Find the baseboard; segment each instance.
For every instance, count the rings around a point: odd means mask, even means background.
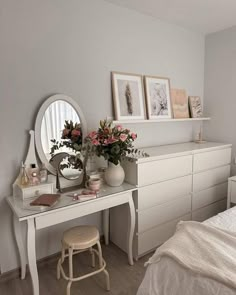
[[[0,274],[0,283],[3,282],[13,279],[18,278],[20,278],[21,274],[21,272],[20,267],[15,269],[14,269],[4,273]],[[40,267],[52,261],[59,259],[61,252],[56,252],[58,253],[55,253],[46,257],[42,258],[38,260],[37,261],[37,267]],[[104,241],[104,238],[103,234],[100,238],[101,243],[105,242]],[[29,273],[28,265],[26,265],[26,276],[28,272]]]

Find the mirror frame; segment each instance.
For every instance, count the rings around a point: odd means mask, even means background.
[[[64,101],[68,103],[74,108],[78,115],[79,116],[82,130],[82,136],[83,140],[84,138],[87,134],[87,125],[84,114],[78,104],[70,97],[66,95],[62,94],[57,94],[47,98],[43,104],[41,106],[36,117],[35,124],[35,144],[37,152],[38,155],[41,162],[42,163],[44,163],[48,171],[54,175],[56,175],[56,171],[54,167],[50,164],[45,155],[42,144],[41,137],[41,130],[42,120],[45,113],[45,112],[50,105],[56,101],[60,100]]]

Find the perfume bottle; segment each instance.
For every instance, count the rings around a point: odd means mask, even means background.
[[[29,185],[29,178],[26,172],[25,166],[22,160],[21,168],[20,179],[20,183],[22,186],[26,186]]]
[[[39,172],[40,180],[41,183],[43,183],[47,182],[48,178],[47,170],[45,164],[43,163]]]
[[[29,169],[30,183],[32,185],[36,185],[40,183],[39,176],[39,170],[36,166],[36,164],[31,164],[30,166],[32,167]]]

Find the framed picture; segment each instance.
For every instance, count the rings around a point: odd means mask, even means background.
[[[171,99],[173,112],[174,118],[189,118],[189,117],[188,98],[185,90],[183,89],[171,89]]]
[[[151,76],[146,76],[144,77],[145,89],[146,99],[148,118],[151,119],[163,119],[170,118],[172,117],[171,110],[170,89],[170,83],[168,78],[157,77]]]
[[[140,75],[124,73],[116,72],[112,72],[112,90],[114,106],[115,116],[116,120],[130,120],[145,119],[145,105],[143,91],[142,76]]]
[[[189,96],[189,105],[190,113],[192,118],[198,118],[203,116],[202,106],[200,97],[198,96]]]

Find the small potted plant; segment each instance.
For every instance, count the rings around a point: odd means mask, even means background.
[[[125,175],[122,167],[120,164],[122,158],[128,155],[132,156],[141,153],[136,149],[134,149],[133,145],[133,141],[137,138],[137,134],[132,132],[128,129],[123,128],[121,125],[113,125],[112,121],[104,120],[100,120],[100,126],[97,131],[91,131],[85,139],[86,143],[90,143],[95,154],[99,157],[103,156],[108,162],[108,167],[105,173],[105,179],[108,185],[113,186],[119,186],[123,183]]]

